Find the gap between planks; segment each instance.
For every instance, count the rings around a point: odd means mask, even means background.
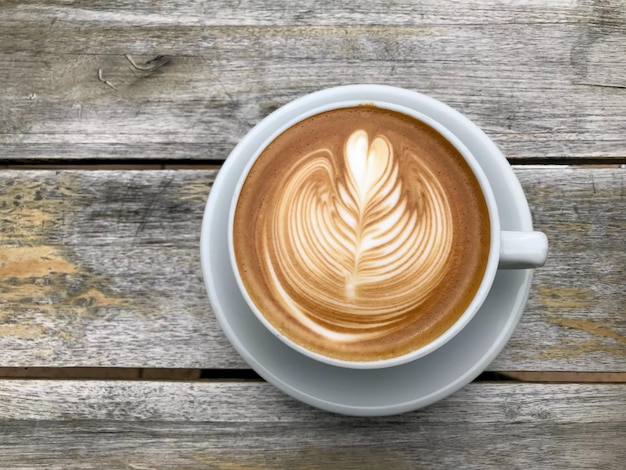
[[[63,163],[24,163],[8,162],[0,160],[0,170],[69,170],[98,171],[107,170],[111,171],[128,170],[143,170],[147,171],[164,170],[219,170],[224,161],[217,161],[209,163],[195,161],[187,162],[173,162],[169,161],[163,162],[158,161],[149,163],[129,161],[105,161],[89,162],[85,160],[68,161]]]
[[[263,380],[260,376],[250,369],[203,369],[181,368],[109,368],[87,367],[5,367],[0,369],[0,379],[54,379],[65,380],[69,379],[82,380],[182,380],[186,381],[201,380]],[[479,382],[492,382],[497,381],[518,382],[555,383],[626,383],[626,372],[609,372],[525,371],[484,372],[474,381]]]

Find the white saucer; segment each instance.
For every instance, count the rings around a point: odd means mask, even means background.
[[[226,336],[249,365],[262,377],[296,399],[328,411],[352,415],[367,416],[391,415],[417,409],[433,403],[455,392],[479,375],[504,347],[518,323],[528,298],[533,270],[499,270],[490,293],[479,312],[459,334],[435,352],[409,363],[386,369],[362,370],[341,368],[317,362],[293,350],[271,334],[255,317],[240,294],[228,260],[227,225],[229,209],[236,183],[247,161],[228,158],[214,182],[205,210],[201,238],[201,257],[203,273],[211,305]],[[490,182],[497,200],[502,230],[533,230],[530,211],[522,189],[509,164],[492,141],[464,116],[459,113],[444,115],[439,111],[441,103],[415,92],[409,100],[404,93],[395,103],[414,108],[438,121],[458,136],[481,164]],[[394,102],[388,94],[379,98],[374,90],[367,85],[335,88],[336,94],[346,100],[384,100]],[[285,123],[311,106],[325,105],[315,93],[293,101],[280,110]],[[268,136],[256,126],[240,143],[238,147],[256,149]]]

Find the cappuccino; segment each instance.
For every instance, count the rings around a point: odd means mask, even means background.
[[[399,357],[430,343],[451,327],[471,304],[485,273],[490,247],[490,224],[487,206],[480,185],[463,156],[446,138],[422,121],[401,113],[372,106],[359,106],[328,111],[303,120],[283,132],[264,149],[247,175],[236,204],[233,226],[233,247],[239,273],[247,292],[259,311],[281,334],[306,349],[325,356],[348,361],[374,361]]]

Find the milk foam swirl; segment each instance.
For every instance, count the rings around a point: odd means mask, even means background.
[[[267,267],[271,287],[286,309],[306,327],[326,337],[348,342],[384,336],[414,320],[411,315],[444,277],[452,246],[453,230],[450,205],[436,175],[419,159],[409,153],[396,155],[390,141],[383,135],[374,136],[373,141],[364,130],[356,130],[345,142],[343,156],[334,156],[330,150],[323,148],[303,156],[285,177],[277,194],[278,202],[263,223],[261,255]]]

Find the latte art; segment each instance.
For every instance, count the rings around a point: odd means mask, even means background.
[[[404,114],[371,106],[358,106],[332,110],[307,118],[284,131],[264,148],[247,174],[236,204],[232,230],[232,244],[236,266],[244,288],[259,313],[284,337],[310,351],[346,361],[375,361],[404,355],[436,339],[458,320],[473,299],[485,272],[490,242],[489,213],[479,184],[462,155],[443,136],[423,122]]]
[[[392,145],[384,135],[370,136],[363,130],[355,130],[345,142],[342,159],[325,147],[303,156],[285,177],[277,194],[277,203],[264,225],[262,257],[268,268],[277,296],[293,316],[319,334],[347,341],[354,341],[383,336],[413,320],[410,313],[419,306],[444,277],[451,249],[453,227],[450,208],[445,194],[435,175],[419,159],[408,157],[412,164],[401,169]]]

